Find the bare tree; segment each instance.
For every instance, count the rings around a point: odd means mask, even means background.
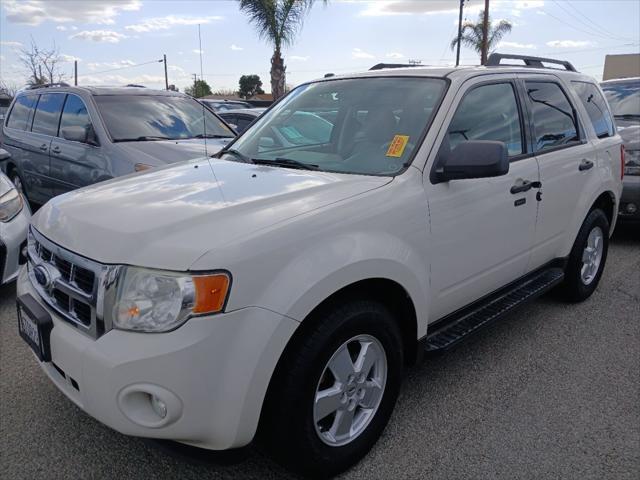
[[[16,83],[3,80],[0,80],[0,94],[4,94],[9,96],[10,97],[14,98],[19,89],[19,87]]]
[[[53,83],[62,81],[65,76],[60,70],[60,66],[62,59],[54,42],[52,49],[47,49],[39,47],[32,38],[30,49],[23,48],[20,50],[19,59],[27,71],[28,75],[28,79],[27,83],[31,85],[39,85],[47,83]]]

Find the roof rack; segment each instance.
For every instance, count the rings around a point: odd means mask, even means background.
[[[370,71],[391,68],[400,68],[419,67],[424,65],[414,64],[400,64],[384,63],[380,63],[373,66],[369,69]]]
[[[126,87],[143,88],[147,88],[143,85],[137,84],[128,84],[124,86]]]
[[[62,87],[69,87],[70,85],[64,82],[57,82],[59,83],[38,84],[31,85],[27,87],[27,90],[37,89],[41,88]]]
[[[518,60],[522,60],[527,67],[542,68],[551,68],[543,66],[543,62],[561,65],[568,71],[577,72],[574,66],[570,62],[561,60],[540,57],[520,55],[493,53],[489,57],[485,66],[510,66],[500,62],[504,59]]]

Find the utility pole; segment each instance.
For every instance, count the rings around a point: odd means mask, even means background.
[[[456,62],[455,66],[459,66],[460,58],[461,40],[462,34],[462,23],[464,3],[465,0],[460,0],[458,30],[457,41]]]
[[[168,78],[167,67],[167,63],[166,54],[163,54],[164,69],[165,79],[165,89],[168,90],[169,90]]]
[[[74,60],[74,85],[77,86],[78,84],[78,79],[77,62],[78,64],[77,60]]]
[[[487,60],[488,40],[488,31],[489,9],[489,0],[485,0],[485,5],[483,23],[482,31],[483,33],[482,41],[481,60],[481,65],[485,65]]]

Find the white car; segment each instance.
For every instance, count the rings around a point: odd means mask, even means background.
[[[50,200],[34,217],[29,239],[29,259],[18,280],[19,330],[52,382],[85,412],[126,435],[167,439],[214,450],[242,447],[257,437],[277,459],[296,471],[319,476],[341,472],[366,454],[384,430],[398,396],[404,368],[431,351],[447,349],[519,305],[557,286],[571,302],[584,300],[594,292],[602,274],[622,188],[621,142],[598,84],[563,61],[554,69],[541,66],[554,60],[522,57],[523,67],[500,65],[506,56],[493,55],[487,67],[389,69],[318,80],[297,87],[217,156],[169,166],[78,190]],[[330,132],[293,145],[278,146],[272,135],[300,111],[333,119]]]
[[[19,269],[22,249],[26,246],[27,231],[30,219],[30,211],[28,205],[7,176],[0,172],[0,285],[10,282],[17,277]],[[0,161],[9,157],[8,153],[0,148]]]

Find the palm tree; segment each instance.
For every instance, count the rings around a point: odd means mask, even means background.
[[[274,101],[285,95],[285,75],[286,69],[282,52],[282,47],[292,43],[301,26],[305,16],[316,0],[239,0],[241,11],[248,15],[250,22],[254,24],[260,37],[266,40],[273,45],[274,51],[271,61],[271,89]],[[323,0],[325,4],[328,0]]]
[[[461,44],[471,48],[481,55],[482,51],[483,29],[483,25],[484,11],[480,11],[477,22],[466,21],[462,27]],[[488,26],[488,34],[487,51],[492,52],[496,47],[505,34],[511,32],[512,28],[512,24],[506,20],[501,20],[495,27],[489,19]],[[451,43],[451,49],[454,50],[459,40],[456,36]]]

